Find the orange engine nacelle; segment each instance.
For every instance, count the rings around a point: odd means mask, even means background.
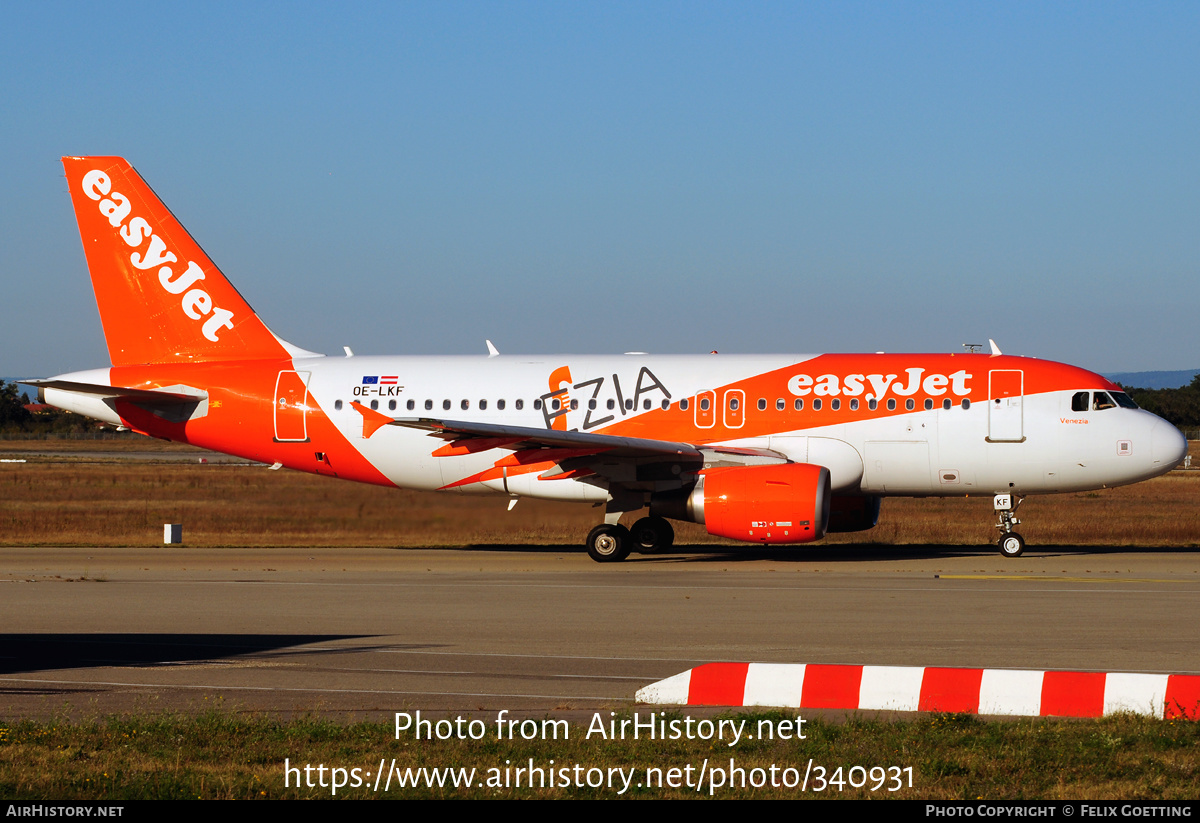
[[[710,534],[750,542],[773,543],[805,543],[820,539],[825,535],[829,518],[831,500],[830,473],[825,467],[801,463],[715,468],[704,471],[689,497],[688,508],[693,520],[704,524]]]

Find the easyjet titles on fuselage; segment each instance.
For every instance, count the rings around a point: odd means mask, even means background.
[[[110,178],[105,172],[95,169],[85,174],[80,186],[88,198],[98,202],[100,212],[114,228],[119,228],[121,237],[130,248],[140,248],[149,237],[149,246],[143,255],[135,252],[129,257],[133,267],[144,271],[159,265],[158,280],[164,290],[173,295],[183,294],[180,308],[190,319],[198,321],[204,316],[208,316],[202,327],[203,336],[213,342],[218,342],[217,331],[221,328],[233,328],[233,312],[214,305],[211,295],[202,288],[189,288],[206,277],[203,271],[195,262],[189,261],[186,271],[173,279],[174,273],[171,267],[163,264],[177,262],[177,256],[167,249],[165,243],[157,234],[153,234],[151,224],[143,217],[133,217],[127,224],[122,225],[132,210],[129,199],[119,192],[112,192]]]
[[[951,374],[933,373],[926,375],[923,367],[905,368],[906,378],[898,379],[898,374],[852,374],[841,376],[834,374],[824,374],[815,378],[807,374],[796,374],[788,381],[788,389],[794,395],[801,397],[811,394],[818,396],[859,396],[865,392],[868,399],[881,399],[890,391],[896,396],[909,397],[921,390],[925,395],[940,396],[949,391],[957,397],[967,397],[970,393],[966,382],[974,376],[965,370],[960,370]]]

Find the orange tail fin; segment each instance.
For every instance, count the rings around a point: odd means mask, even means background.
[[[268,328],[128,162],[120,157],[63,157],[63,161],[112,364],[118,366],[150,363],[195,362],[234,359],[270,359],[312,354],[281,341]]]

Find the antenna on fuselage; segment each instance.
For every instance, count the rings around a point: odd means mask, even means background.
[[[962,346],[968,353],[978,353],[982,348],[983,344],[967,343],[963,343]]]

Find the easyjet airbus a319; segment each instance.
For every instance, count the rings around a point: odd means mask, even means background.
[[[1013,512],[1026,495],[1082,491],[1133,483],[1168,472],[1185,456],[1187,443],[1176,428],[1136,406],[1117,385],[1096,374],[1063,364],[993,353],[724,356],[503,356],[495,351],[476,357],[328,357],[298,348],[274,335],[129,164],[118,157],[68,157],[63,160],[112,365],[33,382],[45,402],[143,433],[302,471],[396,487],[584,502],[604,506],[604,519],[586,538],[587,551],[597,561],[621,561],[633,550],[654,552],[674,540],[670,519],[702,523],[711,534],[753,543],[792,544],[812,542],[831,532],[871,529],[886,496],[994,496],[1002,554],[1016,557],[1025,547]],[[629,529],[619,519],[648,507]]]

